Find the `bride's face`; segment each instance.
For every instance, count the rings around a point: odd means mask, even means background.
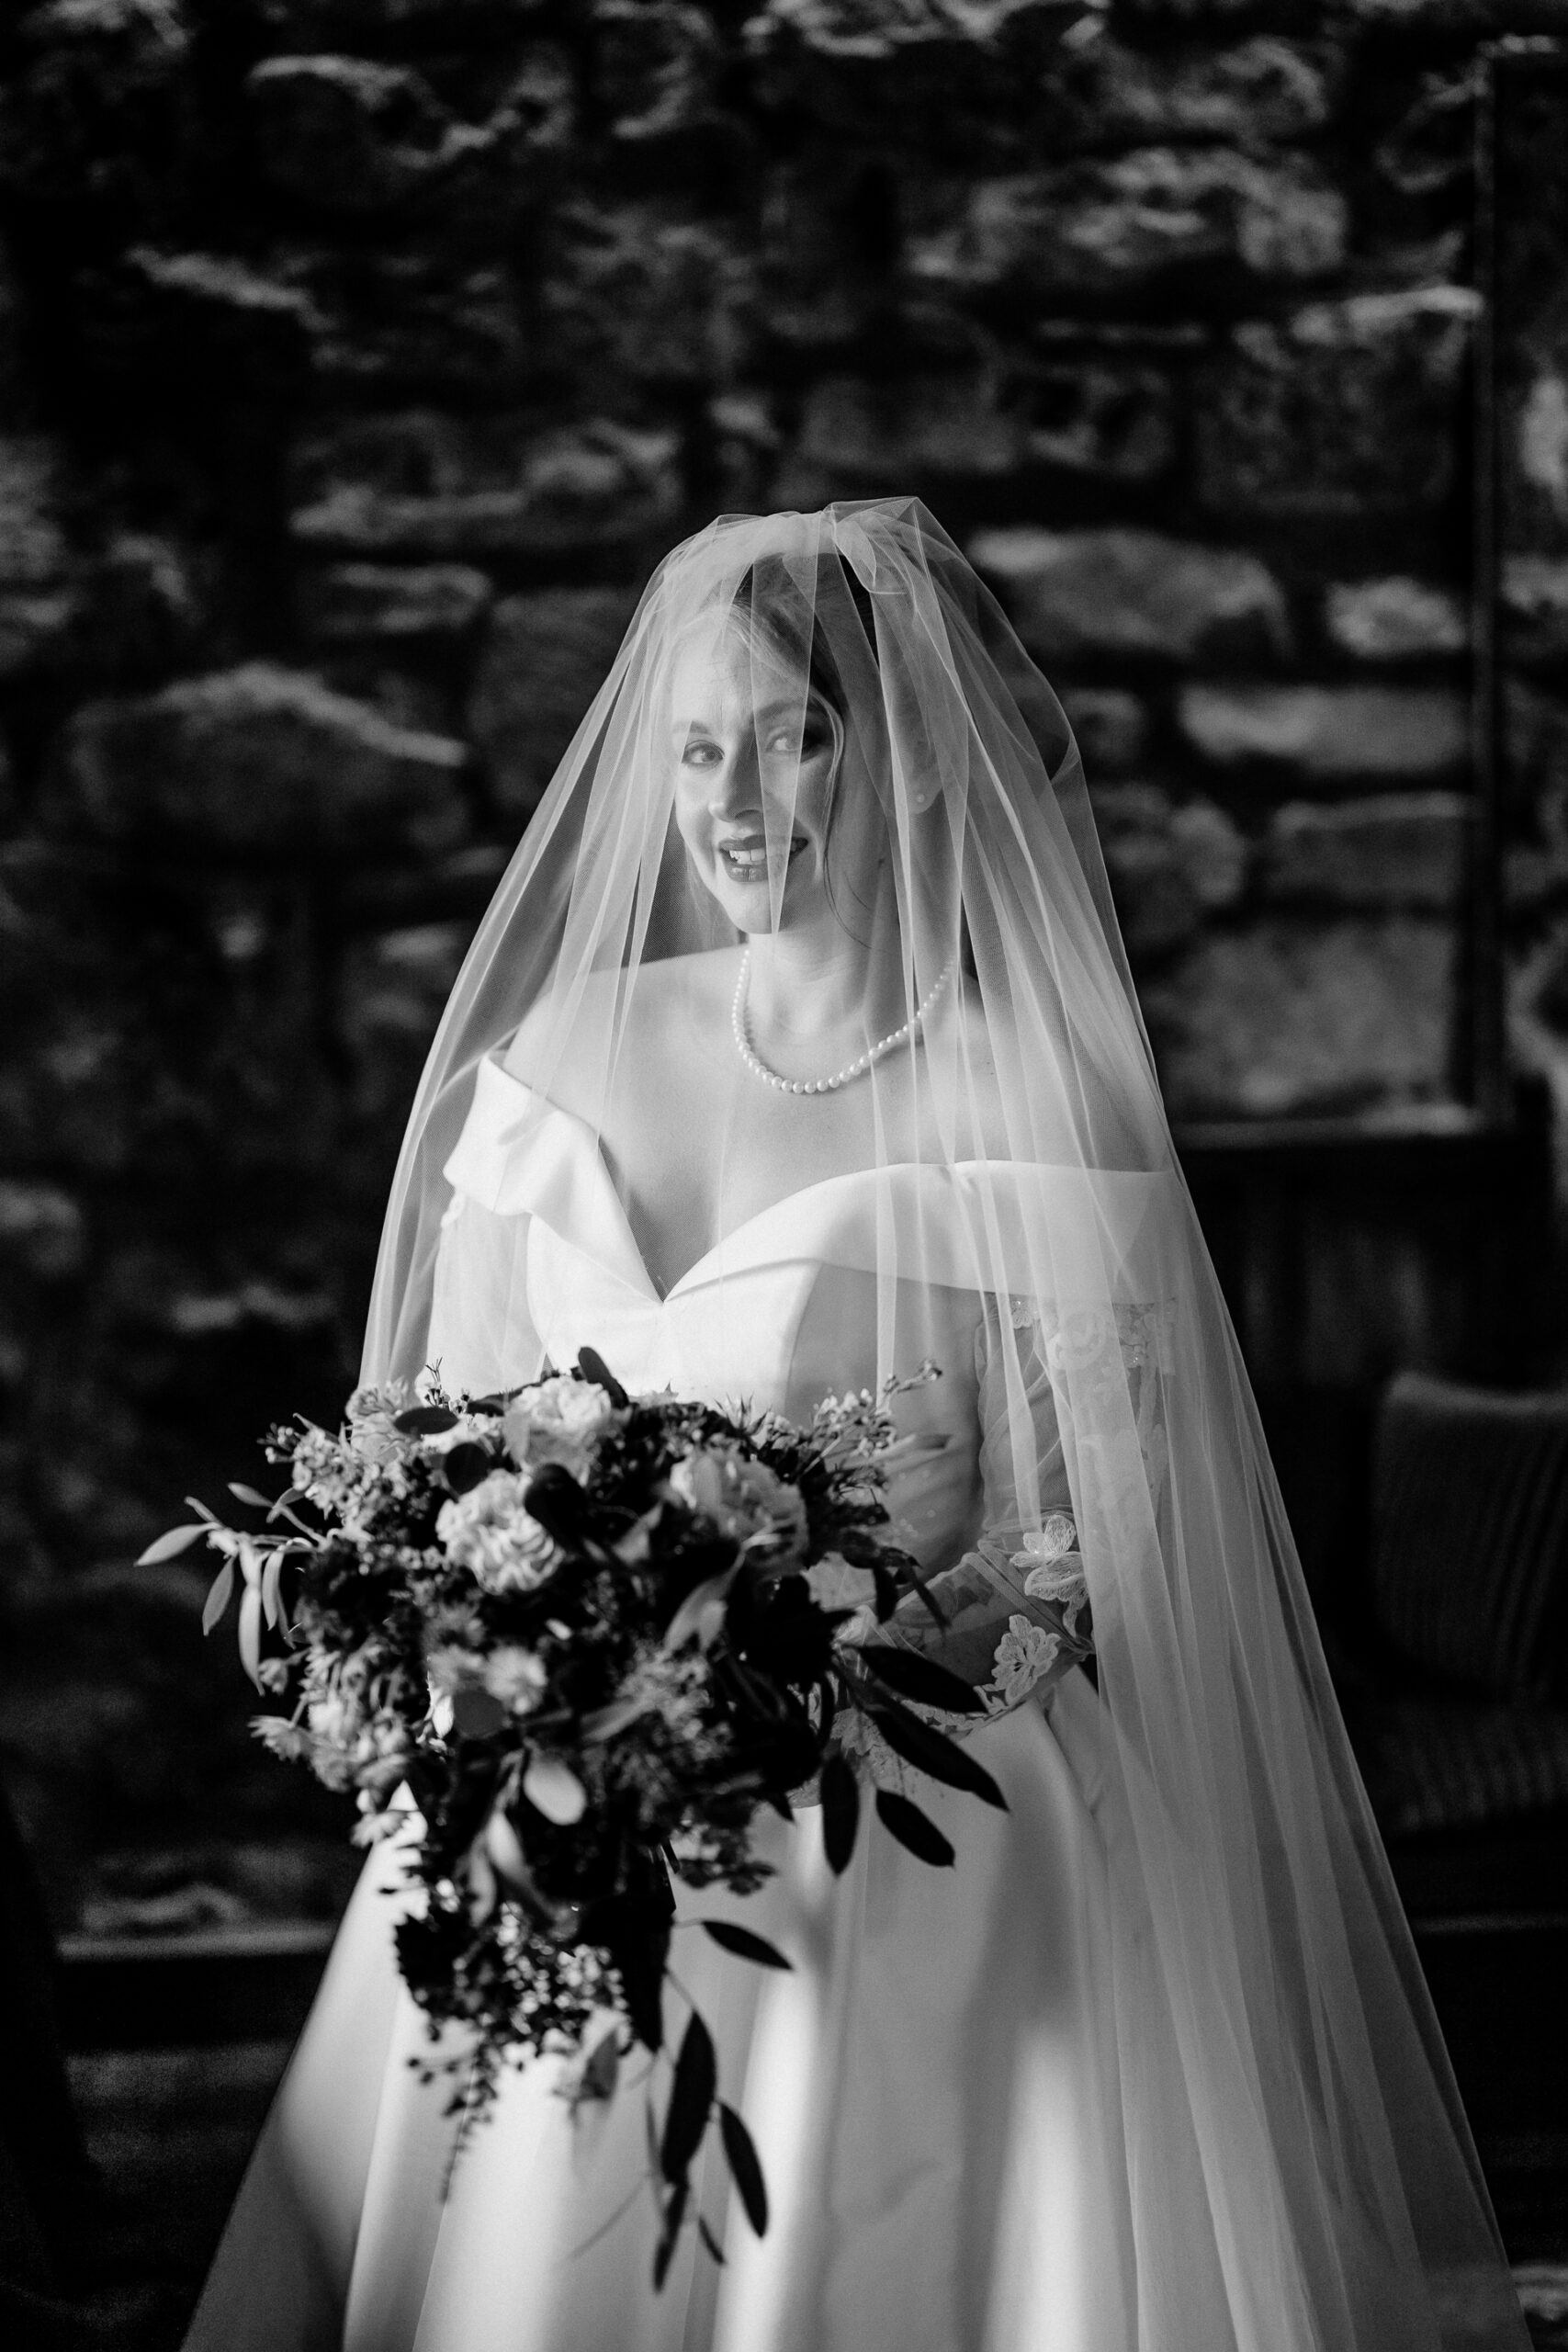
[[[696,639],[678,657],[672,673],[671,743],[675,764],[675,816],[694,870],[739,930],[756,934],[778,927],[792,927],[826,907],[829,833],[843,741],[842,726],[800,671],[748,633],[729,628],[710,639]],[[788,861],[781,894],[772,865],[781,854]]]

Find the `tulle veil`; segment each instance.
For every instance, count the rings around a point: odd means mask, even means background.
[[[776,717],[758,759],[795,759],[816,690],[841,720],[833,827],[874,845],[877,881],[844,910],[873,943],[910,1034],[844,1094],[833,1147],[870,1177],[867,1213],[834,1244],[876,1299],[884,1372],[897,1374],[908,1298],[939,1285],[1005,1303],[1001,1332],[1041,1317],[1095,1623],[1103,1785],[1097,1794],[1112,1887],[1112,1982],[1141,2305],[1178,2304],[1184,2264],[1218,2265],[1237,2352],[1419,2352],[1527,2344],[1476,2158],[1414,1951],[1341,1724],[1244,1368],[1176,1157],[1114,914],[1077,746],[1059,703],[953,541],[914,499],[716,521],[660,564],[479,928],[433,1045],[395,1177],[376,1278],[363,1377],[415,1379],[425,1366],[449,1159],[484,1063],[526,1047],[528,1082],[542,1102],[560,1091],[600,1130],[623,1086],[638,993],[670,959],[735,947],[736,934],[693,877],[676,824],[673,684],[683,648],[736,630],[761,664],[798,678],[800,708]],[[735,1212],[729,1146],[761,1097],[739,1055],[727,1114],[687,1140],[721,1246]],[[502,1250],[486,1306],[495,1363],[513,1381],[538,1372],[525,1274]],[[788,869],[788,794],[767,820],[774,922]],[[1025,1499],[1036,1477],[1021,1373],[1012,1474]],[[1151,2004],[1168,2023],[1157,2062],[1139,2041]]]

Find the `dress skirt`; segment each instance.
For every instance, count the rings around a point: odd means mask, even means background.
[[[677,1927],[671,1968],[715,2032],[721,2094],[745,2115],[760,2152],[773,2211],[765,2237],[753,2234],[729,2181],[716,2132],[694,2178],[723,2267],[685,2231],[661,2293],[650,2285],[655,2237],[640,2051],[626,2063],[614,2100],[570,2108],[554,2058],[506,2072],[498,2105],[448,2172],[450,2084],[422,2085],[412,2060],[430,2055],[423,2018],[398,1979],[391,1937],[399,1902],[394,1859],[374,1856],[345,1916],[319,1996],[257,2148],[187,2340],[187,2352],[1223,2352],[1232,2337],[1222,2290],[1190,2246],[1190,2305],[1174,2332],[1137,2311],[1138,2258],[1126,2152],[1141,2071],[1156,2054],[1117,2050],[1105,1851],[1091,1806],[1097,1702],[1077,1675],[1053,1695],[976,1730],[969,1746],[1006,1792],[1007,1813],[922,1780],[909,1788],[957,1849],[953,1868],[931,1868],[905,1851],[866,1807],[852,1863],[840,1880],[827,1869],[814,1810],[762,1833],[778,1875],[752,1898],[682,1890],[680,1921],[729,1916],[771,1937],[795,1962],[786,1974],[726,1954],[694,1924]],[[667,2059],[651,2077],[660,2113],[669,2089]],[[672,1991],[667,2018],[678,2037],[685,2002]]]

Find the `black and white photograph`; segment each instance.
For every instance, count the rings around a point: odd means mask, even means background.
[[[0,2338],[35,2352],[1568,2352],[1568,0],[6,0],[0,65]]]

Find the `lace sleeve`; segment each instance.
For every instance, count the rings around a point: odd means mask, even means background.
[[[976,1543],[953,1566],[929,1579],[927,1589],[946,1622],[940,1624],[919,1594],[908,1596],[872,1639],[890,1640],[935,1658],[974,1688],[990,1717],[1005,1713],[1054,1683],[1093,1651],[1089,1603],[1058,1422],[1046,1322],[1031,1301],[988,1301],[975,1340],[981,1434],[982,1524]],[[957,1736],[975,1727],[980,1717],[948,1716],[941,1727]],[[1021,1415],[1027,1422],[1023,1451],[1028,1476],[1019,1476]]]

